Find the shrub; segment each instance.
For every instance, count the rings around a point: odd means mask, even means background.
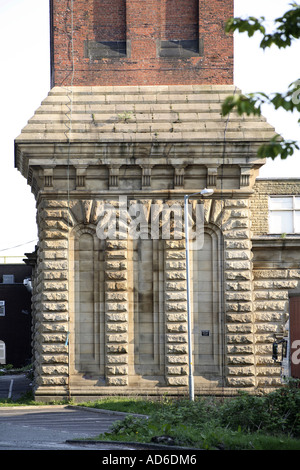
[[[266,401],[269,419],[265,427],[266,431],[271,432],[274,434],[283,433],[295,437],[300,437],[300,389],[297,387],[287,386],[271,392],[267,397]]]
[[[300,388],[288,385],[287,386],[277,389],[265,396],[251,396],[245,392],[241,392],[238,397],[229,399],[228,398],[220,408],[219,420],[221,425],[233,430],[241,429],[248,432],[263,431],[274,435],[285,434],[294,437],[300,437]]]
[[[240,392],[238,397],[226,399],[224,403],[220,408],[219,420],[221,425],[236,431],[240,429],[251,432],[256,431],[263,428],[268,418],[268,412],[266,408],[266,399],[263,397],[252,396],[244,392]]]

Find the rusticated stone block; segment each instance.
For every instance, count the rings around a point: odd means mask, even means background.
[[[42,366],[41,368],[42,374],[49,375],[67,375],[68,373],[68,367],[63,365],[55,365],[51,366],[49,365],[47,366]]]
[[[173,302],[168,301],[165,305],[166,305],[166,309],[167,311],[178,312],[184,312],[188,309],[187,308],[186,302]]]
[[[54,387],[59,386],[63,386],[67,385],[68,381],[68,379],[65,375],[65,377],[56,376],[52,377],[48,376],[39,376],[37,380],[36,379],[36,384],[42,386],[49,386]]]
[[[125,303],[107,302],[106,303],[107,312],[112,311],[126,312],[128,309],[127,303],[123,302]]]
[[[113,313],[107,312],[106,314],[106,318],[108,322],[127,322],[128,320],[128,315],[125,313]]]
[[[252,355],[242,356],[229,356],[228,354],[227,358],[228,364],[231,365],[253,365],[254,363],[254,358]]]
[[[187,319],[187,314],[185,313],[167,313],[166,316],[167,322],[185,322]]]
[[[65,323],[42,323],[41,326],[41,331],[45,332],[46,333],[67,332],[68,330],[68,325]]]
[[[234,367],[228,366],[228,375],[231,376],[237,376],[241,377],[244,376],[255,376],[255,367],[253,366],[243,366],[245,367],[239,366],[232,366]]]
[[[128,345],[126,344],[120,344],[112,343],[106,345],[106,350],[107,354],[124,354],[128,353]]]
[[[227,343],[233,344],[231,343],[240,344],[244,344],[253,343],[253,335],[251,334],[245,335],[238,334],[234,335],[227,335]]]
[[[238,324],[227,324],[226,327],[226,332],[230,334],[236,333],[237,334],[249,334],[253,332],[253,325],[251,324],[240,323]]]
[[[55,354],[51,355],[43,355],[42,358],[42,363],[47,364],[53,364],[57,363],[66,364],[68,363],[68,356],[66,355],[60,355]]]
[[[110,343],[127,343],[128,339],[128,336],[125,334],[108,334],[107,337],[107,342]]]
[[[252,345],[234,344],[228,344],[227,347],[227,352],[228,354],[232,354],[243,355],[248,354],[252,355],[254,352],[254,346]]]
[[[106,291],[127,291],[128,287],[127,281],[122,281],[120,282],[106,282],[105,285]]]
[[[120,355],[114,354],[112,355],[107,355],[106,362],[107,360],[107,364],[127,364],[128,362],[128,356],[125,354]]]
[[[112,291],[114,292],[106,292],[105,295],[107,301],[120,302],[124,301],[128,301],[128,293],[126,292],[116,292]]]
[[[127,279],[126,272],[122,272],[106,271],[106,279],[110,281],[124,281]]]
[[[105,266],[106,269],[109,270],[126,270],[127,268],[127,263],[123,261],[106,261]]]
[[[110,365],[111,366],[106,366],[106,371],[108,375],[127,375],[128,373],[128,367],[124,365],[118,365],[114,366]]]
[[[61,342],[65,343],[66,337],[66,335],[64,334],[53,333],[51,334],[43,334],[41,337],[41,341],[46,343],[49,342],[53,342],[57,343]]]
[[[166,337],[168,343],[187,343],[187,337],[186,335],[178,334],[175,335],[167,334]]]
[[[171,375],[175,375],[180,376],[187,375],[188,373],[188,369],[187,367],[177,366],[167,366],[167,374]]]
[[[176,292],[171,291],[167,291],[165,294],[165,297],[167,301],[171,300],[178,301],[186,301],[187,299],[187,294],[186,292],[182,292],[174,291]]]
[[[168,376],[166,380],[168,385],[176,387],[187,386],[188,384],[188,378],[184,376]]]
[[[174,323],[167,323],[166,327],[168,332],[171,333],[182,333],[187,331],[187,325],[184,323],[178,323],[180,324]]]
[[[128,327],[127,323],[123,322],[125,323],[107,323],[106,326],[106,331],[109,333],[121,333],[126,332],[128,331]]]
[[[106,382],[108,386],[127,386],[128,384],[128,377],[126,376],[107,376],[106,378]]]
[[[167,348],[167,354],[173,355],[174,354],[187,354],[188,350],[187,349],[187,345],[185,344],[167,344],[166,350]]]
[[[184,281],[178,281],[174,282],[170,281],[166,281],[165,286],[166,284],[166,290],[169,291],[179,291],[186,290],[186,282]]]
[[[237,388],[255,387],[256,383],[255,378],[253,377],[229,377],[228,376],[227,381],[228,386],[233,387],[239,389]]]

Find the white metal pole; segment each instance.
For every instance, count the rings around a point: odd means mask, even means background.
[[[185,194],[184,199],[184,208],[185,230],[186,254],[186,273],[187,295],[187,310],[188,332],[188,349],[189,371],[189,396],[191,401],[194,401],[194,380],[193,375],[192,352],[192,327],[191,322],[190,299],[190,281],[189,258],[189,247],[188,212],[188,200],[189,196]]]

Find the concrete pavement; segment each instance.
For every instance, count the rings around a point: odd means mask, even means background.
[[[123,418],[124,414],[114,413],[90,412],[86,410],[76,407],[48,405],[49,406],[32,406],[0,407],[0,449],[28,450],[65,449],[87,449],[87,445],[80,444],[80,440],[86,438],[91,438],[108,431],[114,422]],[[101,449],[114,449],[117,447],[121,449],[134,449],[132,445],[115,445],[108,443],[101,443]],[[88,446],[88,449],[99,450],[99,445]],[[76,444],[71,442],[72,440],[76,440]]]

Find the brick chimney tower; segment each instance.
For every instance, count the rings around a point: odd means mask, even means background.
[[[188,339],[185,235],[183,227],[178,238],[174,238],[174,218],[164,216],[164,224],[170,223],[171,239],[163,236],[160,215],[177,206],[182,211],[184,196],[210,187],[215,193],[205,201],[204,250],[194,251],[191,268],[193,309],[194,378],[196,393],[231,393],[231,387],[256,387],[256,377],[249,364],[255,363],[253,338],[247,339],[247,354],[243,353],[244,332],[254,332],[253,320],[250,212],[250,199],[258,169],[263,163],[257,156],[257,148],[274,134],[274,130],[261,118],[242,117],[232,114],[229,120],[221,117],[221,105],[226,96],[239,92],[233,85],[233,37],[224,33],[225,22],[233,13],[233,0],[51,0],[51,90],[15,141],[15,165],[29,183],[36,198],[39,240],[35,261],[35,274],[33,280],[33,306],[34,392],[38,400],[65,397],[95,397],[120,393],[151,395],[165,394],[186,395],[188,388]],[[118,222],[115,237],[103,237],[103,208],[106,204],[127,215],[138,203],[145,218],[142,235],[136,239],[124,232],[129,216]],[[152,222],[158,221],[159,237],[152,237]],[[229,355],[232,367],[226,367]]]
[[[52,86],[82,85],[95,86],[198,84],[233,84],[233,36],[224,34],[225,21],[233,15],[233,0],[75,0],[51,0],[51,42]]]

